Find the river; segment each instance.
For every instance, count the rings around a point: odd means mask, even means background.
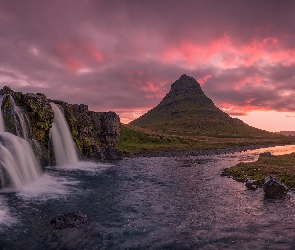
[[[247,190],[244,185],[229,178],[220,176],[223,168],[232,166],[241,161],[255,161],[260,152],[269,151],[275,154],[295,152],[295,146],[280,146],[224,155],[172,157],[149,157],[127,158],[119,161],[106,163],[82,162],[69,167],[46,167],[45,172],[39,179],[17,190],[7,188],[0,190],[0,249],[145,249],[295,249],[295,198],[291,197],[281,200],[268,200],[261,189],[254,191]],[[48,222],[59,214],[80,211],[88,215],[90,222],[78,228],[55,230],[53,225]]]

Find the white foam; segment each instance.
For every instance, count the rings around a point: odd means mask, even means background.
[[[6,204],[6,200],[4,198],[0,197],[0,231],[1,231],[6,227],[8,227],[16,223],[17,223],[17,219],[13,216]]]
[[[73,171],[77,170],[82,171],[88,172],[93,174],[96,173],[100,173],[113,166],[115,165],[108,163],[104,163],[85,161],[80,161],[75,164],[71,164],[59,166],[55,166],[59,169]]]
[[[70,178],[59,177],[51,175],[46,173],[42,175],[36,180],[24,186],[20,189],[16,190],[10,188],[6,188],[1,192],[9,192],[16,191],[16,195],[25,200],[43,200],[52,199],[65,198],[69,195],[77,191],[75,187],[79,182]]]

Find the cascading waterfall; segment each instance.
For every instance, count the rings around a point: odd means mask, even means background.
[[[36,159],[29,143],[29,142],[8,132],[2,132],[0,135],[1,142],[0,147],[0,164],[8,175],[12,185],[17,188],[29,183],[40,175],[41,171],[39,167]]]
[[[41,173],[41,169],[31,148],[29,141],[20,137],[7,132],[5,132],[5,128],[3,116],[2,111],[2,102],[1,97],[0,116],[0,175],[1,187],[5,186],[9,184],[16,188],[19,188],[24,185],[29,183],[38,177]],[[22,127],[22,135],[27,138],[28,133],[23,131],[27,131],[25,125],[21,120],[25,121],[24,116],[21,112],[22,110],[15,105],[14,100],[12,104],[14,110],[19,113],[14,117],[19,117],[19,120]]]
[[[0,132],[4,132],[5,130],[4,120],[2,114],[2,104],[3,98],[1,95],[0,100]]]
[[[78,161],[77,150],[76,152],[75,144],[71,135],[68,125],[62,112],[58,105],[51,103],[51,106],[54,112],[54,120],[53,125],[50,132],[53,145],[56,163],[56,165],[60,166],[65,165],[75,165]]]
[[[17,125],[16,128],[17,135],[26,139],[27,139],[29,134],[31,134],[30,128],[31,128],[29,120],[27,116],[20,107],[18,107],[15,103],[15,101],[11,95],[10,97],[10,101],[14,112],[14,116],[15,124]]]

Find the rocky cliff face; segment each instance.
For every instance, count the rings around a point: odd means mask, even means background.
[[[2,105],[2,111],[4,118],[4,122],[6,131],[18,136],[25,137],[36,142],[37,142],[36,147],[38,157],[42,164],[46,164],[50,162],[50,152],[49,147],[50,143],[49,132],[53,122],[54,114],[49,102],[45,95],[39,93],[35,94],[23,94],[20,92],[15,92],[8,87],[4,87],[4,88],[0,90],[0,94],[3,98]],[[15,106],[19,109],[16,111],[24,117],[17,116],[14,109]],[[27,127],[26,131],[22,128]],[[25,123],[24,126],[20,123]]]
[[[85,158],[90,157],[98,159],[109,159],[120,158],[121,154],[115,148],[120,136],[120,120],[117,114],[113,112],[97,112],[89,111],[87,105],[73,105],[60,101],[49,100],[45,95],[40,93],[34,94],[24,94],[20,92],[15,92],[8,87],[5,87],[0,90],[0,98],[2,95],[2,110],[6,131],[19,136],[27,138],[35,142],[38,157],[43,165],[51,163],[53,154],[52,146],[50,142],[50,129],[52,126],[54,118],[54,113],[50,105],[50,102],[58,103],[64,109],[64,113],[81,158]],[[24,126],[28,128],[25,132]],[[22,116],[17,115],[18,113]]]
[[[64,113],[70,129],[74,140],[82,156],[86,157],[90,157],[102,159],[114,159],[121,157],[121,153],[115,149],[118,140],[119,142],[121,125],[119,116],[113,112],[97,112],[89,111],[87,105],[81,104],[80,105],[74,104],[69,104],[65,102],[52,100],[52,102],[56,103],[63,107]]]

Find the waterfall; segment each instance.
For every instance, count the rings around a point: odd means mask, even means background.
[[[68,125],[62,112],[58,105],[51,103],[51,106],[54,112],[54,120],[53,125],[50,132],[52,141],[53,142],[54,152],[56,161],[56,165],[73,165],[77,163],[78,161],[77,150],[76,152],[75,144],[71,135]]]
[[[2,104],[3,98],[1,95],[0,100],[0,132],[4,132],[5,131],[4,118],[3,120],[2,109]]]
[[[31,128],[29,120],[27,116],[20,107],[17,106],[13,97],[11,96],[10,95],[10,100],[14,113],[14,118],[16,126],[16,131],[17,135],[26,139],[27,139],[29,134],[31,134],[31,131],[28,130]]]
[[[24,185],[29,183],[36,178],[41,174],[41,170],[39,165],[28,141],[5,131],[4,121],[2,113],[2,99],[1,97],[0,116],[0,186],[5,186],[9,184],[16,188],[19,188]],[[20,120],[24,117],[23,113],[15,116],[20,118]],[[20,113],[22,109],[13,109]],[[25,130],[25,127],[22,127],[23,131]]]
[[[8,175],[9,180],[14,187],[19,188],[25,184],[27,184],[38,177],[41,173],[41,171],[34,154],[28,141],[21,138],[10,133],[6,132],[1,132],[0,135],[0,164]],[[3,180],[3,176],[1,179]]]

